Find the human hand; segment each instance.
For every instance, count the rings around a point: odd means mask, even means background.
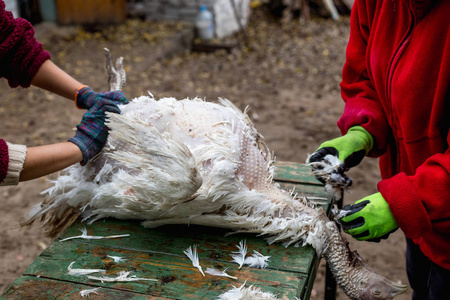
[[[116,105],[129,103],[129,102],[121,91],[114,91],[98,93],[94,92],[90,87],[86,86],[82,86],[77,90],[75,98],[76,106],[81,109],[90,109],[96,103],[101,100],[109,100],[115,103]]]
[[[382,239],[387,239],[390,234],[398,229],[398,224],[393,216],[388,204],[379,192],[357,201],[352,205],[347,205],[341,210],[340,215],[344,215],[338,220],[345,232],[351,235],[356,239],[361,241],[364,240],[378,242]]]
[[[343,174],[349,169],[359,164],[367,153],[373,148],[373,136],[361,126],[355,126],[350,128],[344,136],[327,141],[321,144],[317,150],[307,159],[307,163],[311,165],[316,176],[319,180],[325,183],[331,181],[330,185],[337,186],[342,186],[346,187],[352,185],[352,180]]]
[[[106,112],[120,113],[120,110],[115,102],[109,100],[99,99],[84,115],[80,124],[77,125],[77,131],[74,137],[68,140],[78,146],[83,154],[83,160],[81,161],[81,165],[85,165],[88,161],[100,152],[106,142],[108,134],[108,129],[105,124],[106,116]]]

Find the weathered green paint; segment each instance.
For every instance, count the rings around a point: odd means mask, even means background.
[[[311,247],[284,247],[278,244],[270,245],[262,238],[254,234],[228,234],[231,230],[198,226],[167,225],[154,229],[143,228],[136,220],[107,219],[98,221],[89,226],[76,221],[36,259],[30,267],[5,292],[2,299],[47,299],[51,298],[66,299],[79,298],[79,290],[102,286],[96,299],[215,299],[233,286],[239,286],[245,282],[278,295],[279,299],[292,299],[296,296],[304,300],[309,298],[318,264],[317,256]],[[322,185],[311,175],[308,167],[300,164],[282,162],[278,164],[276,179],[284,189],[291,189],[295,185],[297,193],[312,197],[321,206],[328,211],[332,197],[325,193]],[[74,260],[73,268],[93,268],[106,270],[105,276],[115,276],[120,271],[132,271],[131,275],[139,277],[157,279],[157,282],[145,281],[110,283],[91,280],[84,276],[72,276],[67,274],[67,267]],[[243,267],[239,270],[237,264],[231,262],[230,254],[237,250],[236,245],[242,240],[246,240],[250,255],[254,249],[264,255],[271,256],[269,267],[262,270],[253,268]],[[238,280],[207,275],[204,278],[182,251],[196,243],[200,261],[204,271],[208,266],[223,270],[227,268],[227,274],[238,277]],[[129,233],[132,236],[116,239],[88,240],[77,239],[61,242],[63,238],[80,235],[79,229],[85,226],[90,235],[103,236]],[[123,257],[127,262],[116,263],[107,255]]]
[[[324,191],[323,184],[317,180],[311,172],[311,168],[307,165],[290,162],[278,162],[276,165],[276,170],[275,179],[280,186],[287,191],[292,191],[294,187],[294,191],[300,196],[306,196],[311,201],[321,206],[329,213],[333,199],[333,195]]]
[[[155,252],[142,252],[134,250],[116,248],[113,242],[109,245],[104,247],[82,241],[69,241],[57,244],[53,243],[23,274],[70,281],[86,284],[100,284],[83,276],[72,276],[67,274],[67,267],[72,261],[76,261],[73,268],[93,268],[106,270],[106,276],[112,276],[120,271],[133,271],[132,274],[138,277],[159,279],[158,282],[141,281],[126,283],[105,283],[100,285],[143,293],[149,293],[167,297],[175,297],[181,294],[191,294],[197,298],[209,291],[211,286],[224,291],[229,288],[230,284],[243,283],[246,279],[248,284],[278,287],[280,277],[284,278],[283,289],[295,290],[299,280],[297,272],[288,272],[272,268],[263,270],[247,268],[238,269],[238,265],[227,261],[218,261],[210,259],[203,259],[201,254],[200,259],[203,268],[212,267],[223,269],[228,268],[227,272],[231,275],[238,277],[238,281],[226,278],[210,276],[203,277],[197,269],[193,267],[190,260],[181,251]],[[124,257],[128,261],[121,263],[115,263],[107,255]],[[215,246],[213,244],[207,245],[198,244],[199,255],[202,249]],[[306,281],[306,276],[300,280]]]
[[[323,184],[316,179],[314,175],[312,175],[310,167],[306,165],[292,162],[287,162],[277,162],[276,165],[275,180],[279,181],[288,182],[320,186],[321,186],[323,190]]]
[[[22,276],[15,281],[0,298],[0,299],[29,300],[67,299],[82,299],[80,295],[80,291],[94,288],[98,286],[86,285],[60,280],[55,280],[48,278],[29,276]],[[139,300],[150,299],[165,300],[171,298],[158,297],[131,292],[113,288],[102,287],[101,289],[97,290],[97,294],[91,294],[89,299],[106,299],[104,300],[119,299],[124,300],[128,299]]]
[[[304,258],[311,257],[314,250],[310,247],[283,247],[278,244],[270,245],[262,238],[256,238],[256,234],[237,234],[225,235],[233,231],[226,229],[189,225],[168,225],[153,229],[142,227],[138,221],[109,219],[97,222],[87,228],[89,235],[104,236],[120,233],[130,233],[131,237],[110,240],[106,239],[88,241],[100,246],[111,247],[144,253],[161,253],[184,256],[183,252],[189,245],[198,244],[199,259],[226,262],[231,260],[230,253],[237,250],[236,245],[244,238],[250,251],[255,250],[263,254],[272,256],[271,265],[279,269],[296,272],[306,272],[311,262]],[[78,229],[83,228],[86,224],[74,223],[59,239],[81,234]],[[60,242],[65,244],[75,240]]]

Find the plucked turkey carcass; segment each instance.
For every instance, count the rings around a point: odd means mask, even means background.
[[[312,207],[307,201],[281,189],[273,180],[274,164],[271,154],[262,137],[256,130],[245,112],[241,111],[228,100],[221,99],[216,103],[195,99],[177,100],[171,97],[157,100],[150,96],[141,96],[121,108],[121,114],[109,114],[108,126],[111,128],[107,144],[100,154],[85,166],[75,165],[68,168],[54,181],[54,185],[44,192],[46,196],[45,200],[33,208],[24,224],[30,224],[39,217],[52,235],[81,215],[85,221],[92,222],[105,217],[113,217],[121,219],[140,219],[145,227],[155,227],[166,224],[193,224],[229,228],[237,231],[252,232],[264,235],[269,243],[280,242],[287,246],[292,244],[309,245],[326,258],[338,283],[351,299],[391,299],[406,290],[406,286],[395,283],[373,272],[360,257],[349,249],[334,222],[330,221],[322,209]]]

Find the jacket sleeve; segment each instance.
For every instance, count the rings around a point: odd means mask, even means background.
[[[350,36],[346,51],[346,61],[343,69],[341,87],[341,94],[345,104],[344,112],[338,122],[338,125],[343,135],[347,132],[350,127],[358,125],[366,129],[374,138],[374,146],[368,156],[378,156],[384,153],[387,147],[388,123],[375,90],[372,84],[368,74],[366,53],[370,34],[371,12],[375,11],[375,7],[367,7],[376,5],[376,1],[355,1],[352,11],[350,21]]]
[[[408,238],[419,239],[432,229],[444,236],[450,236],[450,200],[449,196],[450,178],[450,148],[445,153],[433,155],[418,167],[414,175],[408,176],[404,173],[400,173],[389,179],[385,179],[378,183],[378,188],[388,203],[391,210],[398,224]]]
[[[11,87],[23,86],[21,87],[29,87],[32,79],[35,75],[44,61],[50,58],[50,54],[44,50],[42,44],[37,41],[34,37],[34,30],[31,24],[23,18],[14,18],[11,13],[5,10],[5,3],[0,0],[0,77],[8,78],[8,82]]]
[[[19,184],[19,178],[25,161],[27,148],[23,145],[12,144],[0,139],[0,186],[15,185]]]

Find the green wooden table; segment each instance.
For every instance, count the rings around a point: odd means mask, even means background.
[[[246,286],[252,285],[275,294],[281,299],[294,299],[298,297],[303,300],[309,299],[319,261],[312,247],[284,247],[280,244],[268,245],[264,239],[253,234],[236,234],[225,236],[230,230],[197,226],[165,226],[154,229],[148,229],[141,226],[138,221],[108,219],[98,221],[87,227],[88,234],[98,236],[128,234],[132,236],[115,239],[92,240],[76,239],[60,242],[64,238],[78,235],[85,224],[76,221],[37,258],[27,270],[8,287],[1,299],[81,299],[80,291],[100,287],[96,294],[91,294],[90,299],[214,299],[234,286],[239,287],[246,281]],[[329,212],[332,196],[326,193],[322,185],[310,173],[309,168],[301,164],[286,162],[278,162],[276,179],[286,190],[295,186],[298,193],[312,197]],[[144,278],[153,278],[159,281],[111,282],[102,282],[89,279],[85,276],[68,276],[67,267],[75,261],[73,268],[105,269],[108,277],[116,276],[119,271],[131,271],[131,275]],[[262,254],[271,256],[268,269],[256,269],[243,266],[239,271],[237,264],[231,262],[230,254],[237,250],[236,245],[242,240],[246,240],[249,255],[255,250]],[[226,273],[239,278],[237,280],[209,275],[203,277],[182,252],[192,244],[197,244],[200,262],[204,271],[208,266],[222,270],[228,268]],[[128,260],[124,262],[116,263],[108,256],[119,256]]]

